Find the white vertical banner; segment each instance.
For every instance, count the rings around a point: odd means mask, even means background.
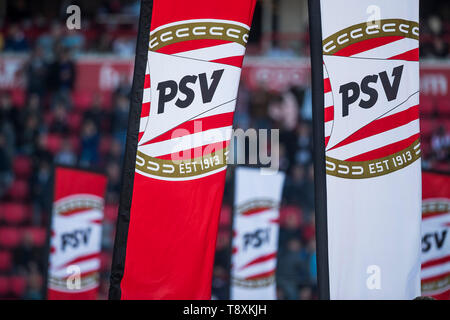
[[[234,300],[244,299],[251,300],[276,300],[276,290],[275,275],[277,260],[278,239],[279,231],[279,209],[285,175],[281,172],[268,175],[261,174],[260,169],[252,168],[238,167],[235,172],[235,187],[233,233],[232,245],[230,298]]]
[[[324,118],[327,224],[328,237],[329,299],[412,299],[420,295],[421,213],[421,182],[419,108],[419,0],[343,0],[320,0],[323,65],[313,65],[313,72],[323,71],[324,105]]]

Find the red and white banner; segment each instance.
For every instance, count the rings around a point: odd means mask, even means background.
[[[442,300],[450,300],[450,175],[431,172],[422,172],[422,194],[423,198],[422,205],[422,268],[421,272],[422,290],[422,296],[432,296],[437,299]]]
[[[47,299],[52,300],[73,300],[77,299],[86,300],[96,299],[98,294],[102,227],[104,200],[107,179],[104,175],[74,168],[55,167],[53,210],[50,237],[50,250],[48,276],[48,286]]]
[[[323,60],[313,65],[313,73],[323,73],[322,85],[313,87],[313,94],[322,95],[316,102],[314,109],[323,108],[323,118],[315,113],[315,130],[324,132],[323,148],[316,142],[316,166],[325,166],[325,180],[316,178],[319,190],[326,189],[324,194],[318,192],[317,208],[326,200],[325,216],[326,230],[321,229],[324,220],[316,219],[319,229],[327,232],[327,239],[320,239],[319,249],[326,245],[328,260],[317,259],[320,265],[327,264],[328,269],[329,299],[412,299],[420,295],[421,158],[419,116],[419,0],[382,0],[374,2],[370,0],[320,0],[321,30],[320,44]],[[317,161],[319,154],[324,155],[324,160]]]
[[[232,244],[230,298],[234,300],[276,300],[276,289],[275,274],[276,270],[279,233],[279,211],[285,175],[281,172],[268,175],[261,174],[260,169],[252,168],[238,167],[235,172],[235,188],[233,234]]]
[[[210,1],[155,0],[141,2],[141,17],[135,68],[123,188],[122,192],[111,280],[110,299],[210,299],[212,273],[219,216],[225,180],[226,160],[242,63],[251,23],[255,0]]]

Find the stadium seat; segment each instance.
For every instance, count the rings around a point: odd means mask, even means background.
[[[49,128],[53,122],[54,116],[54,114],[50,111],[46,111],[48,112],[45,112],[43,119],[45,123]]]
[[[101,155],[105,155],[106,154],[110,151],[112,142],[112,140],[110,136],[102,136],[100,142],[99,147],[99,151]]]
[[[72,95],[72,99],[75,109],[82,111],[84,111],[90,108],[92,104],[92,93],[85,91],[75,91]]]
[[[21,235],[20,230],[14,227],[3,227],[1,228],[0,229],[0,247],[12,249],[18,246],[21,240]]]
[[[104,211],[104,216],[105,220],[113,222],[114,221],[116,221],[118,213],[118,207],[117,205],[113,205],[109,204],[105,206]]]
[[[104,271],[109,271],[109,269],[111,266],[112,256],[110,253],[106,252],[101,252],[100,256],[101,266],[101,270]]]
[[[69,137],[69,140],[71,144],[73,152],[77,153],[75,154],[80,154],[81,150],[81,143],[80,138],[78,135],[74,134]]]
[[[421,134],[423,137],[427,137],[431,136],[431,135],[436,128],[435,123],[436,122],[432,119],[426,119],[426,118],[420,120],[420,126]]]
[[[82,121],[83,120],[82,115],[78,112],[73,112],[69,114],[68,119],[68,124],[69,128],[72,133],[79,133],[81,127]]]
[[[421,116],[431,116],[434,112],[434,102],[432,98],[428,96],[422,95],[420,97],[420,106],[419,108]]]
[[[103,109],[106,110],[112,110],[113,107],[112,94],[111,92],[104,91],[103,93],[102,91],[102,95],[101,99],[102,103],[101,104]]]
[[[8,277],[4,276],[0,276],[0,297],[5,296],[9,293],[10,289],[10,283]]]
[[[446,116],[450,115],[450,100],[446,97],[439,97],[436,102],[437,108],[437,112],[439,115],[440,116]]]
[[[14,180],[8,191],[7,195],[11,200],[22,202],[27,200],[29,195],[29,185],[27,181],[25,180]]]
[[[290,219],[296,219],[296,223],[301,226],[302,220],[302,212],[300,208],[295,206],[282,206],[280,209],[280,225],[285,225],[287,220]]]
[[[47,232],[45,228],[33,227],[29,227],[31,228],[27,228],[23,231],[27,231],[31,233],[31,236],[33,240],[34,245],[38,247],[42,247],[45,246],[47,238]]]
[[[29,206],[18,203],[7,203],[2,206],[3,212],[2,217],[3,215],[3,221],[7,224],[11,225],[15,225],[29,222],[31,217],[31,214]]]
[[[23,297],[26,289],[27,283],[26,279],[24,277],[20,276],[12,276],[10,279],[9,284],[10,292],[13,293],[14,296],[19,297]]]
[[[12,266],[12,256],[10,252],[8,251],[2,251],[4,250],[0,251],[0,272],[9,272]]]
[[[30,158],[29,157],[20,155],[21,156],[16,156],[14,159],[13,167],[15,176],[24,179],[28,179],[30,176],[32,172],[32,162]]]
[[[231,222],[231,217],[232,213],[231,207],[228,205],[224,204],[221,209],[219,221],[219,226],[224,227],[230,226]]]
[[[47,150],[54,154],[55,154],[60,150],[62,142],[62,139],[60,135],[56,134],[49,134],[46,136],[45,145]]]
[[[15,89],[11,90],[11,98],[13,105],[19,108],[22,108],[25,104],[26,99],[26,95],[24,90],[20,88]]]

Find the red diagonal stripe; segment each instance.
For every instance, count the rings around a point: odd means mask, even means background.
[[[444,257],[428,261],[422,264],[422,269],[445,263],[450,262],[450,255],[446,255],[448,256]]]
[[[327,145],[329,141],[330,137],[331,136],[327,136],[326,138],[325,136],[325,145]]]
[[[150,80],[150,76],[151,75],[147,74],[145,76],[144,86],[144,90],[146,88],[150,88],[150,84],[151,84]]]
[[[150,110],[150,102],[146,103],[144,103],[142,104],[141,117],[145,117],[149,116]]]
[[[334,118],[334,106],[329,106],[324,109],[324,122],[332,121]]]
[[[197,133],[194,132],[195,126],[199,127],[201,123],[201,131],[229,126],[233,124],[233,112],[219,114],[199,119],[197,119],[185,122],[176,127],[145,143],[144,145],[167,140],[177,137],[181,137],[190,134]],[[178,129],[183,129],[187,132],[177,132],[177,136],[172,136],[176,130],[180,130]]]
[[[445,273],[438,275],[427,278],[425,278],[421,279],[421,282],[424,283],[429,282],[433,282],[440,279],[444,278],[450,275],[450,272],[445,272]]]
[[[396,55],[389,58],[387,59],[396,60],[417,61],[419,61],[419,48],[418,48],[408,51],[401,54]]]
[[[245,280],[251,280],[256,279],[263,278],[271,276],[275,274],[275,270],[270,270],[272,271],[265,272],[250,276],[245,278]]]
[[[209,61],[212,62],[224,64],[225,64],[241,68],[244,56],[243,55],[241,56],[234,56],[218,59]]]
[[[332,148],[330,150],[338,148],[353,142],[378,134],[391,130],[404,125],[419,118],[419,106],[417,105],[409,108],[405,110],[389,116],[375,120],[351,135],[342,141]]]
[[[441,215],[445,215],[449,213],[447,212],[438,212],[432,213],[430,212],[422,216],[422,219],[426,219],[435,217]]]
[[[331,85],[330,80],[331,79],[328,78],[324,79],[324,93],[327,93],[331,91]]]
[[[253,265],[271,260],[276,258],[277,254],[278,253],[274,252],[257,258],[251,261],[245,265],[240,268],[241,270],[246,268],[252,265]]]
[[[200,39],[196,40],[190,40],[171,44],[163,47],[157,50],[158,53],[171,54],[175,54],[187,51],[205,48],[207,47],[211,47],[227,43],[229,43],[229,41],[213,39]]]
[[[268,210],[272,208],[270,207],[257,207],[259,208],[254,208],[247,211],[243,213],[243,215],[248,216],[256,214],[267,211]]]
[[[100,253],[92,253],[94,254],[90,254],[76,258],[66,263],[58,268],[59,269],[61,269],[73,264],[79,263],[85,261],[97,258],[100,258]]]
[[[403,150],[411,145],[415,141],[420,138],[420,134],[415,134],[410,137],[405,139],[374,150],[368,152],[346,159],[346,161],[367,161],[382,158]]]
[[[364,40],[350,45],[336,52],[334,55],[340,56],[344,56],[348,57],[356,54],[376,48],[399,40],[405,38],[402,36],[388,36],[384,37],[381,37]]]

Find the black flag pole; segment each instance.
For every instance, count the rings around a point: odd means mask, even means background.
[[[329,275],[328,252],[327,208],[326,185],[325,156],[324,117],[324,95],[322,42],[321,17],[320,0],[308,0],[309,16],[310,42],[311,70],[313,127],[314,163],[315,199],[315,221],[316,229],[317,271],[319,298],[320,300],[330,300]]]
[[[124,272],[128,230],[130,218],[131,203],[133,188],[136,159],[139,127],[142,105],[145,76],[148,57],[148,52],[153,0],[142,0],[141,3],[136,52],[133,80],[130,99],[131,103],[128,122],[128,126],[122,178],[122,184],[117,222],[110,280],[109,299],[117,300],[121,298],[121,290],[120,285]]]

